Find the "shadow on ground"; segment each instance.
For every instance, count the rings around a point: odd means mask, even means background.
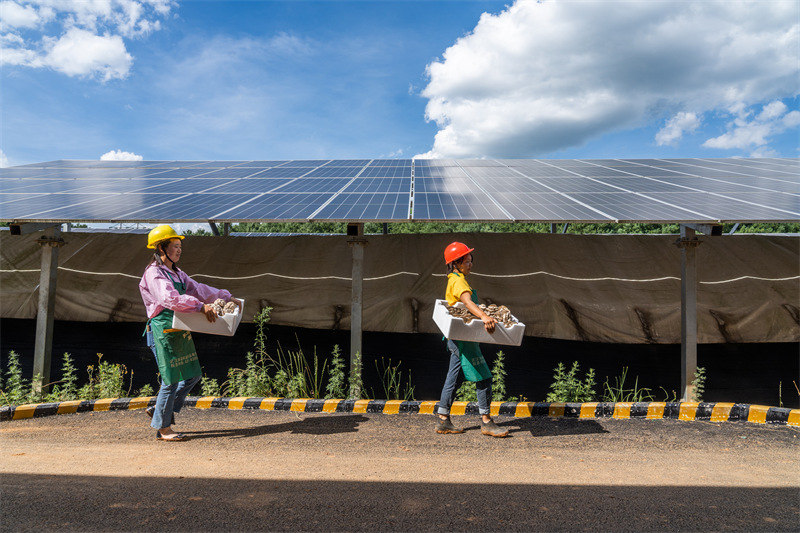
[[[323,415],[301,419],[296,421],[274,424],[268,424],[256,427],[202,431],[181,431],[192,439],[215,438],[244,438],[288,432],[294,434],[327,435],[357,432],[360,424],[370,419],[361,415],[347,415],[327,416]]]
[[[736,530],[743,531],[796,531],[799,518],[797,488],[684,487],[580,486],[542,484],[544,480],[531,479],[529,484],[470,484],[260,480],[248,479],[233,480],[189,477],[192,472],[166,473],[162,478],[7,474],[3,476],[3,531],[56,530],[178,530],[343,530],[384,531],[388,530],[461,531],[621,530],[658,531]]]

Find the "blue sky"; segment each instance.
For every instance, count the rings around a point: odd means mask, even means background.
[[[251,159],[383,157],[543,157],[547,158],[797,156],[800,118],[798,42],[800,6],[797,2],[647,2],[367,2],[230,2],[151,0],[0,0],[1,101],[0,158],[6,166],[56,159],[97,159],[102,156],[152,159]]]

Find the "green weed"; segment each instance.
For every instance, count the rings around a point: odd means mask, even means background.
[[[201,396],[206,396],[217,397],[221,396],[221,388],[219,383],[217,379],[208,377],[204,375],[201,379],[200,384]]]
[[[414,388],[411,384],[411,376],[409,370],[408,379],[404,384],[399,362],[396,366],[392,366],[392,361],[388,358],[388,364],[382,356],[379,367],[378,360],[375,360],[375,366],[381,379],[384,394],[383,398],[394,400],[414,400]],[[374,392],[371,396],[375,397]]]
[[[27,403],[31,395],[31,385],[23,376],[18,354],[13,350],[9,352],[8,361],[8,365],[5,382],[5,388],[2,392],[5,402],[10,405],[18,405]]]
[[[139,389],[135,395],[137,397],[147,397],[154,396],[155,392],[153,388],[150,384],[145,384],[144,386]]]
[[[113,364],[106,361],[102,361],[103,354],[98,353],[98,366],[92,365],[87,366],[87,372],[89,376],[88,382],[78,390],[78,397],[82,399],[117,398],[125,396],[126,392],[124,388],[125,377],[128,372],[124,364]]]
[[[559,362],[557,366],[554,370],[553,382],[550,387],[551,391],[546,398],[546,402],[586,402],[593,401],[596,397],[594,387],[596,386],[594,369],[590,368],[582,380],[578,377],[579,369],[579,363],[575,360],[568,372],[562,362]]]
[[[345,397],[347,381],[345,370],[345,365],[341,350],[338,345],[334,345],[332,352],[332,357],[325,397],[327,399],[340,399]]]
[[[627,377],[628,367],[623,367],[620,376],[615,377],[613,386],[609,384],[608,378],[605,379],[603,401],[606,402],[649,402],[654,401],[650,388],[638,388],[638,375],[636,377],[632,388],[626,388],[625,384]]]
[[[697,402],[701,402],[705,391],[706,372],[704,367],[697,367],[694,374],[694,378],[692,382],[692,388],[693,392],[692,396],[691,401]]]
[[[359,399],[363,397],[364,387],[363,388],[362,365],[362,358],[360,352],[356,352],[353,364],[350,370],[350,374],[348,382],[349,388],[349,392],[348,397],[351,399]]]

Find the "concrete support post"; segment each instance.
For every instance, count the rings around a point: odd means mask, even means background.
[[[364,248],[367,242],[363,237],[363,224],[351,224],[348,228],[348,242],[352,250],[351,314],[350,371],[351,384],[356,384],[350,387],[349,395],[351,399],[360,399],[361,391],[357,384],[361,384],[362,360],[362,329],[363,289],[363,270]]]
[[[44,236],[36,241],[42,246],[41,270],[40,276],[37,321],[34,352],[34,361],[32,387],[37,394],[47,392],[47,385],[50,381],[52,344],[58,261],[58,250],[64,243],[61,237],[60,226],[54,226],[44,231]]]
[[[697,282],[696,249],[700,242],[696,237],[695,230],[684,225],[680,225],[681,237],[677,243],[681,250],[681,401],[692,401],[694,394],[692,383],[697,366]]]

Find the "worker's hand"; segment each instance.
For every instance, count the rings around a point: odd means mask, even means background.
[[[486,331],[491,334],[494,330],[497,323],[496,319],[484,314],[482,318],[481,318],[484,324]]]
[[[208,304],[204,304],[202,310],[202,311],[205,315],[208,321],[212,323],[216,321],[217,315],[212,306]]]

